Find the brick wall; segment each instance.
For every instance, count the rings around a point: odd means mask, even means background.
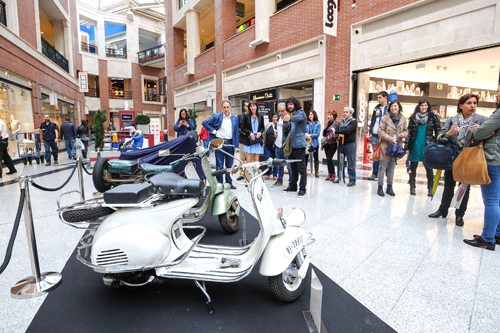
[[[107,65],[107,60],[103,60],[99,59],[98,61],[99,73],[99,78],[100,100],[101,110],[106,108],[107,112],[107,116],[109,120],[110,117],[109,109],[108,80],[107,72],[108,74]]]
[[[217,69],[215,56],[215,49],[213,48],[195,58],[195,75],[185,76],[187,69],[187,64],[183,64],[183,65],[175,69],[175,87],[179,87],[204,78],[216,73]]]
[[[35,10],[33,1],[18,1],[17,4],[19,27],[19,31],[20,37],[36,49],[37,47],[36,25],[35,20]]]
[[[132,90],[134,110],[136,112],[142,112],[143,110],[154,111],[161,111],[162,105],[148,104],[144,104],[142,101],[142,96],[144,95],[144,91],[142,85],[141,75],[147,75],[157,77],[165,77],[165,70],[146,66],[141,66],[138,64],[132,63]],[[165,97],[161,96],[161,102],[164,102],[164,98]]]

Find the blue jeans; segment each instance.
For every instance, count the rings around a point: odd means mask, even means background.
[[[484,241],[491,242],[495,241],[495,236],[500,236],[500,166],[492,166],[488,165],[488,173],[492,182],[487,185],[481,185],[481,189],[483,200],[485,206],[484,217],[484,225],[481,237]]]
[[[226,154],[221,151],[220,150],[223,150],[228,153],[232,155],[234,155],[235,148],[232,146],[224,146],[220,149],[215,151],[216,163],[216,170],[220,170],[224,168],[224,164],[226,168],[230,168],[233,166],[233,162],[234,158],[233,157]],[[232,185],[232,181],[229,174],[225,174],[226,183]],[[223,179],[222,175],[216,177],[218,182],[222,184],[223,183]]]
[[[207,140],[203,140],[203,145],[205,149],[208,149],[209,143],[208,138]]]
[[[356,181],[355,159],[355,143],[349,143],[343,145],[343,149],[344,155],[347,159],[348,169],[349,181],[355,183]],[[343,171],[342,170],[338,170],[338,174]]]
[[[379,160],[375,160],[377,161],[373,161],[372,175],[378,175],[379,163],[380,163]],[[372,135],[372,141],[371,139],[372,145],[372,152],[374,151],[375,145],[374,145],[377,141],[378,143],[378,137],[374,135]]]
[[[277,182],[279,182],[283,183],[284,167],[277,167],[273,168],[277,171]],[[275,158],[278,159],[285,159],[285,156],[282,148],[275,147]]]
[[[76,154],[72,153],[74,149],[75,143],[75,139],[65,139],[65,144],[66,150],[68,154],[68,158],[70,158],[71,159],[73,155],[75,155]]]
[[[53,140],[48,141],[46,140],[42,143],[44,143],[45,153],[45,159],[47,163],[50,163],[51,161],[51,148],[52,150],[52,154],[54,157],[54,161],[58,161],[58,150],[57,143]]]
[[[275,158],[275,151],[273,150],[267,149],[269,148],[264,147],[265,160],[267,161],[270,158]],[[277,172],[278,174],[277,167],[272,167],[274,168],[270,168],[266,174],[268,176],[272,175],[271,174],[272,172],[273,176],[273,177],[277,177]]]

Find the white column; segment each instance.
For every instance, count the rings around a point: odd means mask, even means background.
[[[275,2],[267,0],[255,0],[255,40],[250,43],[250,47],[255,47],[263,43],[269,43],[270,17],[274,13],[275,9]]]
[[[63,31],[64,47],[64,55],[65,57],[68,61],[68,67],[70,75],[73,76],[73,60],[72,47],[72,43],[71,28],[68,21],[66,20],[62,20]],[[80,45],[77,46],[80,47]]]
[[[191,75],[195,73],[195,58],[200,52],[200,44],[199,21],[199,13],[194,10],[188,10],[186,13],[186,24],[187,46],[187,71],[186,75]]]
[[[102,15],[98,15],[98,21],[96,22],[94,27],[95,31],[96,45],[98,49],[98,56],[103,59],[107,58],[106,57],[105,38],[105,24],[104,19]]]
[[[138,63],[139,41],[139,29],[138,24],[134,21],[129,20],[126,27],[127,31],[126,30],[127,50],[127,59],[131,62]]]

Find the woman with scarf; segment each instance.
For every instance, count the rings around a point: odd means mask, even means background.
[[[423,162],[423,155],[425,146],[434,143],[441,129],[438,117],[431,111],[430,103],[426,100],[422,98],[417,105],[414,112],[409,118],[408,131],[408,136],[405,141],[405,146],[404,150],[408,153],[408,160],[411,164],[411,170],[409,182],[410,184],[410,195],[416,195],[416,172],[419,162]],[[427,178],[427,182],[428,196],[432,196],[432,192],[434,176],[432,169],[425,167]]]
[[[319,146],[319,140],[318,140],[321,130],[321,125],[318,119],[317,114],[315,110],[310,110],[307,114],[308,120],[306,126],[306,131],[305,136],[307,141],[311,141],[311,145],[313,149],[313,151],[306,152],[305,158],[306,168],[309,160],[310,154],[314,160],[315,177],[319,179],[319,160],[318,156]],[[312,168],[311,170],[311,176],[312,174]]]
[[[328,114],[327,118],[328,122],[325,127],[323,131],[324,143],[322,147],[325,151],[327,161],[328,173],[327,181],[335,181],[336,175],[333,161],[333,157],[337,149],[337,137],[334,133],[338,128],[339,124],[336,120],[337,116],[337,112],[332,110]]]
[[[465,147],[469,146],[469,141],[475,129],[485,122],[487,118],[475,113],[477,105],[479,101],[479,96],[472,94],[466,94],[458,100],[457,115],[451,118],[447,119],[441,132],[444,137],[448,138],[451,142],[459,147],[459,153]],[[444,188],[441,203],[438,211],[427,216],[433,218],[446,217],[454,194],[454,190],[456,183],[453,177],[453,172],[447,170],[445,173]],[[457,226],[464,226],[463,217],[467,208],[469,196],[470,186],[465,193],[460,206],[455,212],[456,218],[455,222]]]
[[[390,114],[383,117],[380,123],[378,135],[381,143],[380,162],[378,174],[378,185],[377,194],[380,196],[384,196],[383,186],[384,176],[387,169],[387,184],[386,193],[391,196],[395,196],[395,194],[392,187],[396,162],[396,157],[386,155],[385,153],[391,144],[403,146],[403,140],[408,134],[408,130],[406,118],[402,114],[402,107],[399,101],[395,100],[389,103]]]

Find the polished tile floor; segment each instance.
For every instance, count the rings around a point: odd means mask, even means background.
[[[307,214],[305,228],[313,233],[318,241],[309,248],[314,263],[333,280],[399,332],[500,332],[497,320],[500,307],[500,295],[492,293],[500,278],[500,248],[493,252],[466,246],[462,240],[482,231],[483,209],[479,187],[472,189],[464,227],[455,227],[453,209],[448,219],[430,219],[426,215],[437,210],[443,187],[438,188],[435,200],[426,197],[424,169],[419,169],[418,179],[423,183],[417,187],[417,196],[409,196],[406,169],[396,170],[395,197],[375,195],[377,183],[362,179],[368,177],[371,171],[359,169],[357,185],[351,188],[325,181],[325,167],[323,165],[320,179],[308,177],[307,196],[301,199],[292,194],[282,194],[280,188],[271,188],[272,180],[266,181],[276,207],[283,207],[285,212],[294,207],[301,207]],[[56,215],[56,198],[61,192],[79,189],[76,175],[63,190],[58,192],[43,192],[31,187],[34,220],[42,271],[61,271],[80,237],[82,232],[62,224]],[[12,299],[10,289],[14,283],[31,274],[25,229],[21,223],[10,265],[0,277],[0,332],[24,332],[43,301],[43,297],[24,300]],[[0,186],[0,261],[3,259],[14,221],[20,193],[18,184]],[[34,179],[37,183],[49,187],[56,187],[69,177],[70,170],[65,170]],[[18,166],[19,174],[28,175],[63,169],[61,166],[34,165]],[[243,186],[238,186],[236,193],[243,207],[253,213],[249,195]],[[86,196],[94,192],[91,177],[84,174]],[[0,183],[15,178],[4,175]],[[66,159],[61,155],[61,165]],[[335,332],[335,327],[326,329]],[[77,200],[75,196],[67,201]]]

